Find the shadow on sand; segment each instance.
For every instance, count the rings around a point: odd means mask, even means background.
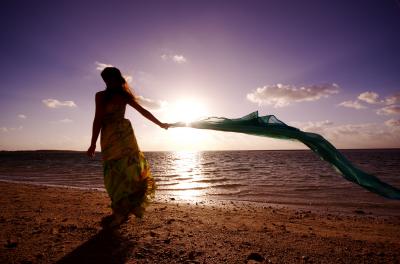
[[[106,229],[102,229],[101,231],[84,243],[58,261],[56,262],[60,264],[69,263],[112,263],[116,264],[121,263],[125,263],[129,255],[129,250],[133,247],[133,243],[128,240],[122,236],[118,230]]]

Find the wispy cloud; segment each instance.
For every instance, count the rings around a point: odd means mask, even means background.
[[[60,101],[56,99],[43,99],[42,101],[44,105],[45,105],[50,108],[71,107],[70,108],[78,107],[77,106],[73,101]]]
[[[71,123],[74,121],[68,118],[66,118],[64,119],[59,120],[59,123]]]
[[[179,63],[185,63],[187,61],[185,57],[182,55],[174,55],[172,58],[174,62]]]
[[[337,105],[340,106],[346,107],[349,108],[360,109],[364,109],[367,107],[363,105],[357,100],[353,101],[349,100],[350,101],[345,101]]]
[[[26,115],[22,114],[18,114],[18,116],[17,114],[18,118],[22,119],[26,119],[28,117]]]
[[[376,113],[379,115],[391,115],[400,114],[400,105],[390,105],[382,108],[378,109]]]
[[[400,127],[400,120],[398,119],[390,119],[386,121],[385,120],[385,125],[389,127]]]
[[[331,126],[334,124],[332,121],[328,120],[323,120],[325,121],[308,122],[304,125],[303,124],[303,128],[304,130],[308,130],[318,128],[323,128]]]
[[[104,68],[109,67],[114,67],[114,66],[110,64],[102,63],[97,61],[95,62],[96,68],[96,70],[102,71]]]
[[[172,61],[178,64],[182,64],[187,62],[186,56],[185,58],[182,54],[162,54],[161,57],[164,61]]]
[[[74,121],[68,118],[65,118],[60,120],[55,121],[51,121],[50,123],[57,124],[66,124],[71,123]]]
[[[398,92],[394,94],[385,98],[385,102],[387,105],[398,104],[400,103],[400,92]]]
[[[123,76],[125,79],[127,83],[131,83],[133,79],[131,75],[123,75]]]
[[[331,128],[330,132],[336,134],[336,136],[363,134],[371,133],[371,132],[376,125],[371,123],[364,123],[360,124],[347,124],[341,125]]]
[[[377,93],[369,91],[365,92],[364,92],[359,95],[358,98],[360,100],[370,104],[375,104],[383,102],[379,100],[379,95]]]
[[[294,102],[313,101],[318,100],[324,97],[328,97],[339,92],[340,87],[336,84],[330,84],[314,85],[298,87],[291,85],[275,84],[277,85],[268,85],[258,88],[254,91],[246,95],[247,99],[252,102],[257,103],[260,105],[266,104],[267,105],[272,105],[275,107],[283,107],[289,105]]]
[[[301,130],[309,132],[317,133],[322,135],[330,141],[337,147],[346,147],[350,146],[364,148],[375,147],[378,141],[381,146],[388,147],[400,147],[400,134],[398,130],[399,126],[400,120],[391,119],[383,123],[369,123],[347,124],[335,124],[329,120],[312,122],[291,122],[290,124],[301,129]]]
[[[359,109],[364,109],[368,107],[360,103],[361,100],[365,103],[373,105],[380,105],[382,108],[376,110],[377,115],[385,115],[400,114],[400,109],[399,111],[400,106],[395,104],[400,103],[400,91],[394,94],[383,99],[379,99],[380,97],[378,93],[371,91],[361,93],[356,100],[352,101],[353,100],[344,101],[338,105],[350,108]],[[383,107],[382,105],[387,105]]]
[[[167,103],[166,101],[156,100],[151,99],[143,97],[144,96],[137,95],[135,97],[138,103],[142,106],[149,109],[154,110],[160,111],[164,109],[166,107]]]
[[[323,121],[319,121],[311,122],[313,121],[305,122],[290,122],[290,125],[302,129],[300,130],[308,131],[316,133],[323,133],[327,127],[330,127],[334,125],[335,124],[331,121],[329,120],[325,120]]]
[[[0,131],[3,132],[9,132],[21,130],[23,129],[23,126],[18,126],[20,127],[0,127]]]

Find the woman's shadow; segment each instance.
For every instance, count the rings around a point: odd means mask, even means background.
[[[127,239],[123,237],[117,229],[107,229],[103,229],[94,236],[58,261],[56,262],[60,264],[69,263],[112,263],[116,264],[121,263],[125,263],[129,256],[130,249],[133,247],[133,243]]]

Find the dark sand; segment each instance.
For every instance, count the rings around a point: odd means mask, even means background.
[[[223,202],[218,205],[188,204],[171,200],[164,202],[155,202],[148,207],[145,217],[141,220],[131,217],[129,221],[114,231],[101,229],[100,220],[111,212],[106,192],[40,186],[0,182],[1,199],[0,228],[0,263],[194,263],[400,263],[400,216],[380,216],[359,210],[353,214],[329,213],[319,210],[304,210],[272,207],[268,205],[253,205],[235,202]]]

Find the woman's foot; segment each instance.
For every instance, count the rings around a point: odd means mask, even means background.
[[[108,226],[112,221],[114,217],[113,213],[112,215],[110,215],[103,217],[100,223],[103,228],[109,227]]]
[[[105,219],[106,217],[105,216],[101,222],[103,228],[114,228],[119,226],[127,221],[128,221],[129,216],[127,215],[116,213],[115,213],[111,215],[106,219]]]
[[[129,215],[124,214],[120,214],[116,213],[118,214],[114,214],[114,218],[109,225],[109,227],[114,228],[114,227],[118,227],[119,226],[127,221],[128,221]]]
[[[136,206],[138,207],[134,207],[132,210],[132,212],[136,217],[140,218],[143,218],[144,212],[144,208],[140,206]]]

